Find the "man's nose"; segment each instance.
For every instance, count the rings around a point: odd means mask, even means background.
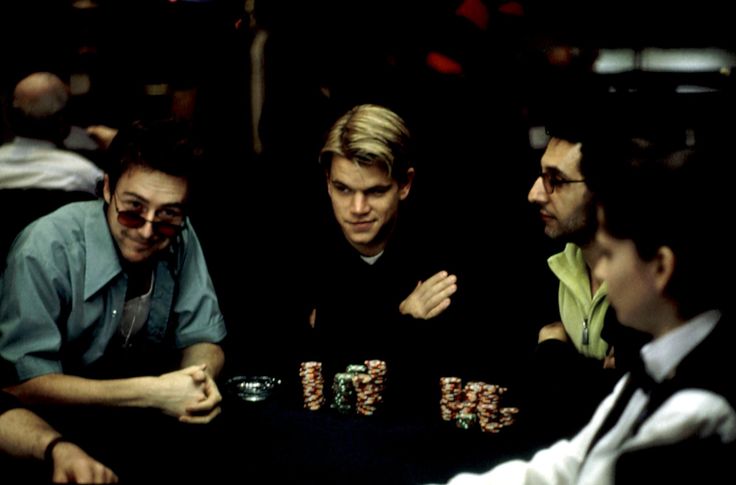
[[[356,214],[363,214],[368,212],[370,208],[369,207],[367,199],[364,193],[356,191],[352,199],[351,204],[351,211]]]
[[[541,204],[545,203],[549,200],[549,196],[544,187],[543,181],[541,176],[538,176],[535,180],[528,194],[528,201],[531,203],[536,203]]]
[[[152,238],[155,234],[153,222],[155,215],[155,211],[149,211],[143,215],[145,220],[144,224],[138,230],[139,234],[146,239]]]
[[[146,239],[149,239],[153,237],[155,233],[154,229],[153,224],[152,222],[147,220],[138,230],[140,236]]]

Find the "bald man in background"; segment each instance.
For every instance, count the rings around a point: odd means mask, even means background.
[[[12,141],[0,146],[0,189],[38,189],[86,192],[95,196],[97,185],[102,177],[102,171],[94,163],[78,154],[64,148],[64,141],[70,133],[71,126],[66,117],[66,110],[69,99],[69,90],[60,78],[49,72],[36,72],[22,79],[15,87],[10,118],[11,129],[16,136]]]
[[[66,148],[64,141],[70,139],[71,127],[67,117],[67,112],[70,95],[67,85],[56,75],[46,72],[36,72],[24,78],[16,85],[9,114],[10,127],[16,138],[0,147],[0,205],[15,208],[8,213],[0,239],[0,272],[4,264],[7,251],[17,233],[34,220],[67,203],[97,198],[97,187],[102,179],[102,171],[95,163],[81,155]],[[88,129],[89,135],[79,128],[89,141],[88,145],[95,144],[103,150],[115,131],[100,132],[98,127]]]

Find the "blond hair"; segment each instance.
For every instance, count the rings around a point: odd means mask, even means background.
[[[412,164],[409,149],[410,134],[403,119],[391,110],[377,105],[365,104],[354,107],[338,119],[331,128],[319,156],[320,162],[328,171],[333,157],[337,155],[361,165],[382,164],[388,175],[401,183],[406,182],[408,171]]]

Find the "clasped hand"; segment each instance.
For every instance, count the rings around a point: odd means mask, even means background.
[[[219,405],[222,399],[220,392],[211,376],[206,371],[206,365],[195,365],[159,376],[159,384],[158,406],[164,413],[178,418],[180,422],[193,423],[208,423],[222,411]]]

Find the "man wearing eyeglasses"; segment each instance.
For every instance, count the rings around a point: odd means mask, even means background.
[[[608,345],[601,337],[604,318],[608,307],[605,284],[589,275],[600,254],[594,235],[597,228],[594,197],[580,174],[581,144],[570,134],[568,139],[553,134],[541,159],[541,174],[535,181],[528,195],[529,201],[537,206],[544,225],[545,234],[552,239],[567,242],[564,251],[551,257],[548,262],[551,269],[560,280],[559,297],[559,308],[562,321],[545,326],[540,332],[540,341],[550,338],[566,341],[570,340],[581,354],[601,360],[606,356]]]
[[[627,363],[647,337],[622,327],[610,312],[606,286],[592,271],[601,255],[599,244],[595,237],[598,226],[596,215],[596,198],[581,173],[581,162],[585,153],[584,140],[598,134],[590,127],[595,125],[594,119],[582,109],[570,110],[550,121],[548,128],[549,140],[541,159],[541,172],[529,191],[528,200],[538,208],[545,234],[553,240],[565,243],[564,250],[548,259],[549,267],[559,281],[558,294],[559,321],[545,325],[539,331],[537,348],[534,357],[530,404],[527,410],[539,445],[545,445],[575,431],[585,424],[598,403],[610,390],[623,371]],[[613,341],[617,344],[617,361],[613,357]],[[547,398],[551,393],[559,397],[550,402]],[[542,401],[547,403],[541,407],[535,403]]]
[[[15,383],[6,389],[28,403],[86,406],[152,408],[186,423],[207,423],[220,413],[221,396],[215,381],[225,359],[219,344],[227,333],[197,236],[186,218],[191,176],[199,158],[197,150],[179,124],[172,122],[149,123],[140,123],[118,135],[109,150],[112,162],[104,176],[104,200],[70,204],[28,226],[17,239],[8,258],[7,269],[0,283],[0,355],[14,367]]]

